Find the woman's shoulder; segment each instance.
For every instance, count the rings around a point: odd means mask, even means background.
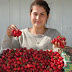
[[[52,28],[48,28],[49,31],[57,31],[57,29]]]
[[[28,28],[25,28],[20,30],[23,32],[24,32],[28,31]]]
[[[24,28],[26,29],[21,29],[22,33],[22,35],[30,35],[29,28]]]
[[[46,35],[51,37],[54,38],[55,38],[59,35],[61,35],[59,31],[57,29],[49,28],[48,29],[46,33],[45,32]]]
[[[56,29],[52,28],[48,28],[47,31],[48,34],[49,32],[52,33],[58,33],[60,32]]]

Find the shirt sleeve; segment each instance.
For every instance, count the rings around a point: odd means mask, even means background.
[[[1,45],[1,50],[4,49],[10,48],[9,49],[15,48],[19,48],[20,46],[17,38],[15,37],[10,37],[6,34],[3,38]]]
[[[3,38],[2,41],[1,45],[1,49],[12,48],[12,38],[14,37],[8,37],[7,33]]]

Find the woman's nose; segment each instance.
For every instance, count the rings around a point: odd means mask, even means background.
[[[40,15],[38,15],[37,14],[36,19],[40,19]]]

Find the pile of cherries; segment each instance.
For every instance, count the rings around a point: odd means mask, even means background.
[[[31,49],[22,48],[18,49],[18,47],[16,50],[12,49],[3,50],[3,52],[0,57],[1,57],[0,60],[0,72],[63,72],[61,71],[64,65],[63,59],[58,52],[53,52],[52,50],[48,50],[44,51],[42,49],[38,51],[38,50],[35,49],[35,51],[32,47]]]
[[[58,37],[54,39],[53,38],[52,43],[55,44],[55,42],[60,43],[61,48],[64,48],[66,44],[65,40],[66,42],[66,38],[62,36],[63,37],[59,36],[56,36]],[[63,40],[65,43],[63,45]]]
[[[22,33],[19,29],[17,30],[13,29],[12,32],[12,36],[17,37],[21,36],[21,32]]]

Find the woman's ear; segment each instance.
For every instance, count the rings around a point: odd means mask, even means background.
[[[31,17],[31,12],[30,15]]]

